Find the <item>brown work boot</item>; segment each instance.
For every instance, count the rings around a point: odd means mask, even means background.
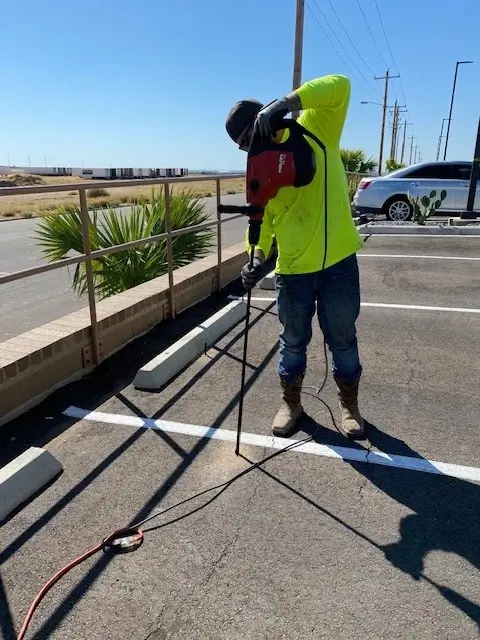
[[[272,431],[275,436],[286,437],[291,433],[295,426],[298,419],[303,414],[303,408],[301,404],[301,390],[304,374],[302,374],[288,384],[283,377],[280,377],[281,384],[283,391],[283,399],[282,404],[275,417],[272,426]]]
[[[334,376],[338,391],[339,405],[341,413],[341,429],[348,438],[357,439],[363,439],[365,435],[364,426],[364,421],[360,413],[358,406],[358,399],[359,377],[354,383],[347,383]]]

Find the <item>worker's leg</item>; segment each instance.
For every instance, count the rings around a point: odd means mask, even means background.
[[[276,281],[278,316],[283,329],[280,335],[279,356],[279,374],[289,382],[305,372],[307,357],[307,347],[311,340],[312,334],[312,321],[315,311],[315,278],[313,273],[304,275],[277,275]]]
[[[300,398],[300,393],[307,362],[307,348],[312,336],[312,319],[315,312],[315,274],[305,275],[279,275],[276,279],[278,315],[283,330],[280,335],[278,368],[283,394],[282,404],[274,420],[272,428],[275,435],[286,436],[292,431],[298,418],[303,411]]]
[[[364,425],[358,409],[358,387],[362,369],[359,357],[356,330],[356,323],[360,309],[360,292],[358,264],[355,254],[316,275],[317,295],[317,310],[319,322],[332,356],[334,377],[337,385],[342,416],[342,428],[349,437],[363,437]]]

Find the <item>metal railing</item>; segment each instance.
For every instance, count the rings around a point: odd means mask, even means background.
[[[130,249],[139,246],[158,242],[166,238],[169,290],[170,317],[175,318],[175,306],[173,252],[173,238],[178,236],[216,226],[217,244],[217,270],[216,289],[221,288],[222,249],[222,224],[242,217],[242,215],[235,215],[223,220],[217,210],[216,220],[198,225],[172,230],[171,225],[171,185],[182,183],[216,181],[216,204],[221,204],[221,181],[236,178],[244,178],[244,174],[227,174],[221,177],[217,175],[192,176],[177,178],[157,178],[137,180],[107,180],[54,185],[11,187],[0,188],[0,196],[25,195],[54,192],[78,191],[80,208],[83,244],[83,254],[31,268],[10,273],[0,277],[0,285],[76,264],[85,263],[88,299],[90,315],[93,361],[96,366],[101,362],[99,328],[98,324],[92,261],[105,255]],[[160,234],[95,251],[91,251],[89,232],[91,222],[87,202],[87,190],[94,188],[114,188],[139,186],[140,185],[164,185],[165,203],[165,232]],[[124,208],[132,205],[126,202]]]

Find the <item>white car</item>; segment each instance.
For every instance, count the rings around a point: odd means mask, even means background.
[[[472,162],[446,162],[421,163],[397,170],[383,176],[364,178],[360,181],[352,203],[355,214],[370,217],[375,215],[384,214],[388,220],[399,221],[406,221],[411,219],[413,212],[407,197],[408,192],[412,197],[428,195],[434,190],[439,194],[443,189],[447,193],[446,197],[437,213],[441,215],[446,214],[458,214],[466,209],[472,166]],[[480,214],[480,181],[477,185],[474,210]]]

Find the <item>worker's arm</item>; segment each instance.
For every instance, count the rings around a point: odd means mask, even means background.
[[[315,132],[328,144],[338,144],[342,133],[350,98],[351,85],[349,79],[342,75],[329,75],[308,81],[287,97],[287,103],[296,108],[291,110],[303,110],[305,126]]]
[[[326,144],[335,145],[339,143],[348,107],[350,96],[350,80],[344,75],[329,75],[305,82],[296,90],[281,99],[276,100],[265,107],[258,114],[255,125],[258,132],[264,137],[269,138],[274,135],[273,123],[289,113],[297,111],[304,111],[303,122],[307,128],[320,137]]]

